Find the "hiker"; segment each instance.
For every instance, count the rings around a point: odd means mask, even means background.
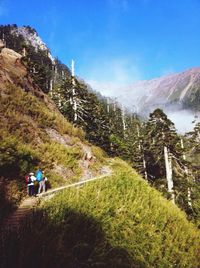
[[[41,192],[42,190],[43,194],[46,190],[46,181],[48,180],[46,176],[45,178],[43,175],[41,182],[40,180],[39,185],[38,194],[42,193]]]
[[[27,191],[29,196],[33,196],[35,194],[34,187],[34,183],[36,180],[36,176],[35,178],[34,173],[30,172],[32,173],[28,173],[30,174],[26,176],[27,187]]]
[[[25,181],[27,185],[27,193],[29,196],[30,189],[29,188],[29,184],[28,186],[29,182],[30,176],[29,174],[25,176]]]
[[[37,172],[36,173],[36,177],[38,184],[39,182],[38,194],[42,193],[41,192],[41,191],[44,192],[46,191],[46,186],[47,176],[46,178],[43,174],[43,171],[39,168]]]
[[[40,168],[36,171],[36,180],[38,183],[39,184],[38,193],[39,195],[42,186],[43,172]]]

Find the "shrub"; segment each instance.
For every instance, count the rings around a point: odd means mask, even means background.
[[[41,144],[39,147],[39,151],[41,152],[41,156],[45,159],[45,162],[50,163],[55,163],[63,165],[65,167],[71,168],[72,169],[76,169],[78,166],[78,161],[77,161],[81,156],[81,149],[78,147],[71,147],[69,148],[61,144],[56,142],[51,142],[53,143],[49,143]]]
[[[4,132],[2,134],[1,132],[0,147],[0,171],[2,176],[7,177],[13,178],[17,179],[17,177],[21,177],[35,167],[39,161],[39,159],[35,151],[29,146],[22,143],[14,136],[8,134],[8,133]]]

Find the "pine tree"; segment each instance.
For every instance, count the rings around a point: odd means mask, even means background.
[[[200,224],[200,168],[199,164],[200,158],[200,123],[197,123],[192,131],[186,134],[184,138],[185,150],[185,154],[187,158],[187,161],[191,162],[190,163],[189,170],[188,168],[190,182],[189,186],[191,190],[191,196],[192,210],[193,211],[189,210],[189,214],[193,217],[198,224]]]
[[[169,194],[174,201],[176,196],[176,202],[180,204],[184,208],[187,198],[187,181],[185,177],[184,163],[183,159],[180,139],[176,132],[174,124],[169,120],[164,112],[160,109],[156,109],[153,113],[150,114],[150,118],[145,127],[144,134],[144,155],[146,160],[147,172],[149,180],[159,189],[167,189]]]

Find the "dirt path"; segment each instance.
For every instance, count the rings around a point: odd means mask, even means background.
[[[33,212],[32,211],[37,205],[39,201],[40,200],[36,197],[29,197],[25,199],[24,199],[20,205],[14,212],[10,214],[3,224],[3,230],[7,232],[11,232],[17,230],[20,226],[21,222],[29,215]]]
[[[97,180],[103,179],[111,175],[112,171],[110,167],[108,166],[103,166],[100,171],[101,175],[88,179],[87,178],[84,180],[68,185],[53,189],[41,194],[37,195],[37,197],[29,197],[23,200],[19,207],[5,220],[3,226],[0,230],[0,268],[2,267],[3,268],[7,267],[7,261],[9,257],[7,255],[6,251],[8,239],[11,234],[12,237],[12,235],[16,236],[16,240],[22,229],[24,223],[25,223],[29,216],[33,215],[35,207],[36,208],[42,199],[43,200],[53,197],[54,194],[62,191],[65,189],[74,187],[78,187],[87,183]]]
[[[112,171],[109,166],[105,166],[101,168],[101,173],[102,175],[89,179],[82,180],[76,183],[75,183],[50,190],[44,193],[37,195],[37,197],[29,197],[22,201],[22,202],[15,212],[13,212],[5,221],[3,225],[3,230],[2,228],[1,232],[8,232],[17,231],[20,227],[21,223],[25,220],[27,216],[31,215],[32,212],[33,214],[34,208],[36,208],[40,201],[42,199],[53,196],[54,194],[62,191],[68,188],[77,187],[85,184],[89,182],[97,180],[102,179],[110,175],[111,175]]]
[[[110,168],[108,167],[103,167],[102,170],[102,175],[97,176],[93,178],[82,180],[78,182],[68,185],[63,186],[58,188],[53,189],[41,194],[37,195],[38,198],[43,198],[47,196],[52,195],[58,192],[62,192],[61,191],[66,189],[68,188],[77,187],[85,184],[91,181],[93,181],[105,178],[108,176],[110,176],[112,172]]]

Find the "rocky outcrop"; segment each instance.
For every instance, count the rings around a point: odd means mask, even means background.
[[[18,53],[13,50],[6,48],[2,48],[1,52],[0,53],[0,94],[4,94],[5,88],[14,85],[19,87],[23,89],[23,91],[32,93],[34,95],[39,98],[43,100],[48,107],[52,110],[57,110],[57,109],[54,103],[47,96],[33,81],[33,80],[28,73],[26,66],[27,65],[23,62],[23,58],[22,55]]]

